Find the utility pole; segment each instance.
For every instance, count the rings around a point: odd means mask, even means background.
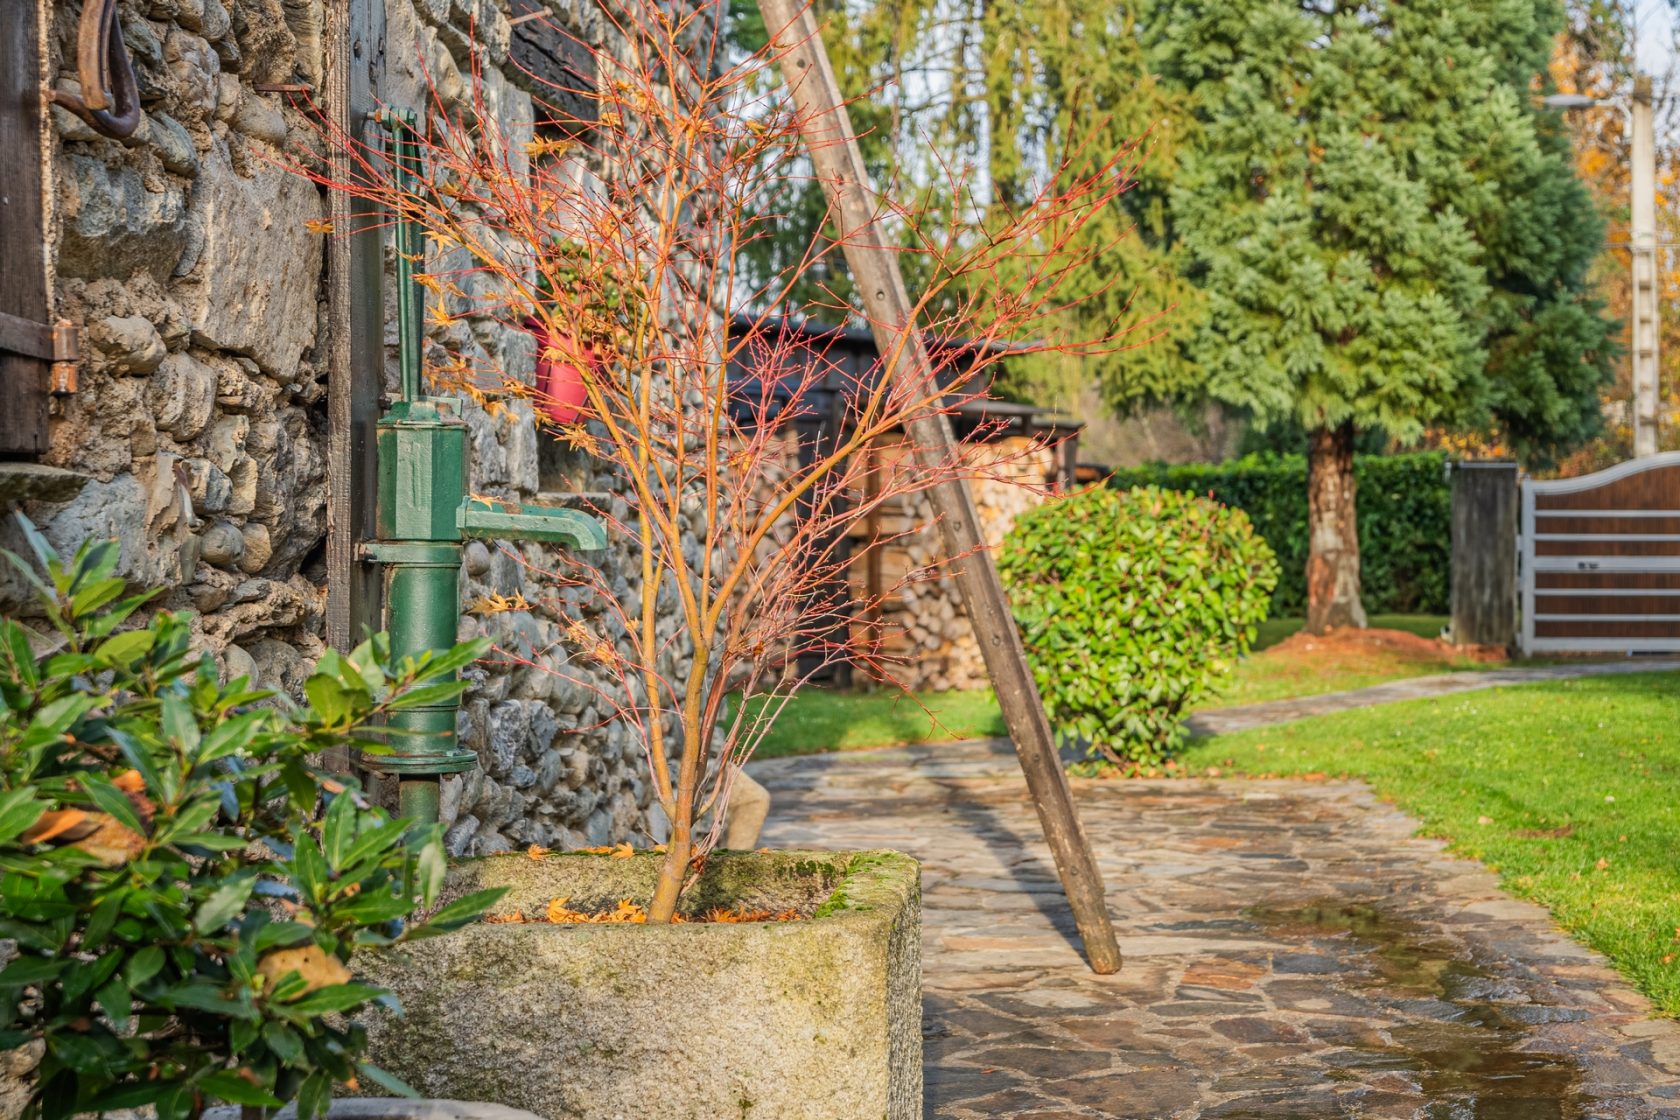
[[[1657,453],[1660,399],[1657,246],[1655,203],[1655,163],[1652,82],[1649,76],[1636,77],[1628,115],[1631,171],[1630,206],[1633,417],[1634,453],[1637,458]]]
[[[1647,75],[1636,76],[1630,97],[1599,98],[1578,94],[1552,94],[1542,99],[1548,108],[1565,110],[1612,106],[1622,111],[1630,150],[1630,204],[1632,408],[1633,448],[1635,458],[1657,453],[1660,411],[1659,332],[1653,93],[1652,81]]]

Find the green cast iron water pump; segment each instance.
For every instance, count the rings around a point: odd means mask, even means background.
[[[363,558],[384,566],[385,626],[394,658],[448,650],[458,642],[459,578],[464,538],[541,541],[588,551],[604,550],[608,541],[601,522],[579,511],[473,498],[467,495],[467,428],[459,399],[423,396],[420,389],[424,292],[413,271],[424,252],[420,229],[407,213],[396,216],[396,255],[400,396],[377,421],[376,540],[362,545]],[[427,823],[438,820],[440,777],[471,770],[478,757],[457,742],[458,699],[394,713],[388,723],[387,741],[393,752],[378,757],[377,768],[398,776],[400,812]],[[393,166],[401,192],[413,191],[421,168],[413,112],[385,113]]]

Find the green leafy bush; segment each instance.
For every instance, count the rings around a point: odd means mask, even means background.
[[[1242,512],[1187,493],[1148,487],[1125,491],[1095,488],[1034,509],[1017,520],[998,555],[999,566],[1051,724],[1087,743],[1092,756],[1116,763],[1157,763],[1181,741],[1185,714],[1251,645],[1277,578],[1276,558]]]
[[[1355,471],[1364,604],[1371,613],[1445,613],[1449,608],[1451,497],[1444,453],[1428,452],[1385,456],[1355,456]],[[1109,482],[1117,490],[1146,485],[1197,493],[1244,511],[1278,557],[1281,575],[1273,596],[1272,613],[1278,617],[1305,613],[1305,570],[1308,548],[1306,461],[1302,455],[1252,455],[1230,462],[1216,464],[1152,465],[1117,470]]]
[[[433,905],[445,870],[440,827],[395,820],[367,802],[352,782],[319,769],[320,751],[348,744],[379,751],[364,728],[387,713],[456,693],[455,671],[482,653],[478,643],[392,667],[384,641],[375,639],[346,657],[328,653],[307,685],[308,705],[251,689],[245,678],[221,684],[210,658],[191,652],[188,616],[160,612],[144,627],[119,630],[146,597],[126,597],[114,541],[85,544],[67,564],[25,523],[40,570],[6,553],[36,586],[46,623],[37,631],[0,619],[0,935],[17,946],[0,974],[0,1049],[38,1049],[29,1114],[48,1118],[150,1105],[162,1120],[193,1116],[210,1100],[275,1107],[294,1098],[305,1118],[325,1109],[334,1085],[354,1079],[406,1090],[363,1060],[366,1033],[352,1016],[389,997],[382,989],[356,982],[348,966],[355,951],[445,932],[480,916],[496,892],[467,897],[415,922],[414,914]]]

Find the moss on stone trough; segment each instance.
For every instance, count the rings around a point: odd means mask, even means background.
[[[371,960],[368,979],[394,987],[408,1014],[370,1024],[374,1060],[429,1096],[499,1102],[559,1120],[648,1115],[668,1120],[748,1117],[913,1119],[921,1110],[919,864],[898,852],[728,852],[716,854],[683,901],[690,915],[713,909],[796,910],[804,920],[756,923],[554,925],[540,922],[481,924]],[[626,897],[645,904],[657,879],[659,855],[639,853],[628,858],[589,855],[501,856],[465,862],[451,872],[448,896],[499,885],[510,889],[493,912],[539,917],[556,896],[578,910],[609,909]]]

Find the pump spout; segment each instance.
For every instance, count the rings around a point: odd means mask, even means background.
[[[469,497],[464,499],[457,512],[456,522],[461,538],[526,540],[566,545],[578,551],[597,551],[605,549],[608,543],[605,527],[596,519],[577,510],[521,504],[514,502]]]

